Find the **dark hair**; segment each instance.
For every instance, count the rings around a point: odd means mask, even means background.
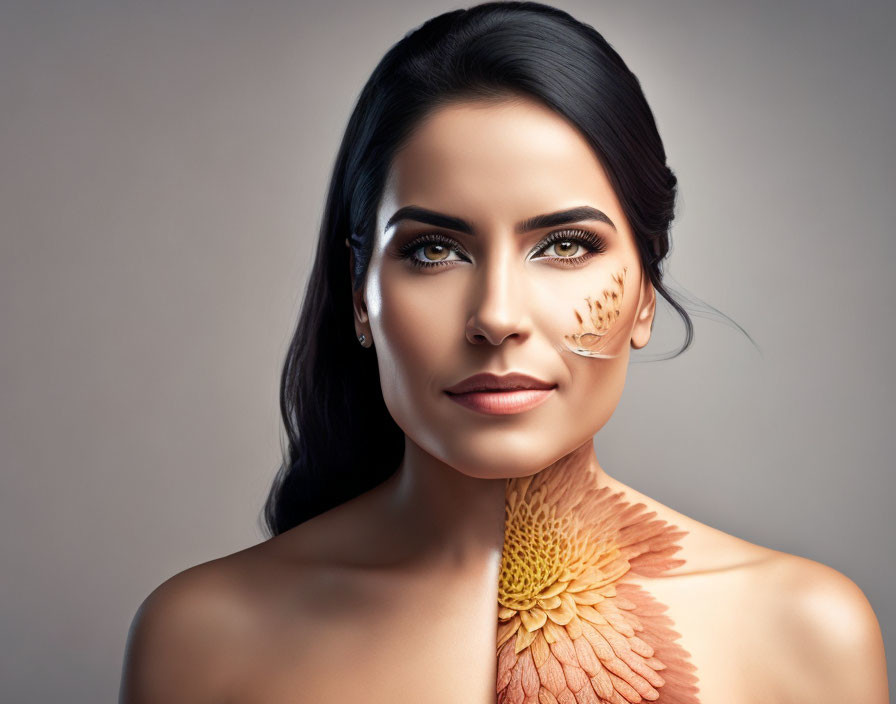
[[[693,338],[693,323],[685,310],[664,288],[661,264],[670,249],[669,227],[673,217],[677,179],[669,167],[655,121],[638,80],[600,33],[559,9],[533,2],[490,2],[436,16],[411,32],[387,52],[365,85],[348,122],[332,174],[315,258],[298,323],[281,375],[280,406],[289,444],[264,509],[265,528],[275,536],[374,487],[395,472],[403,456],[404,435],[389,414],[382,396],[375,352],[358,344],[354,328],[347,237],[355,257],[355,290],[362,285],[371,254],[377,210],[392,157],[427,113],[438,107],[459,100],[498,100],[520,97],[536,100],[572,122],[598,154],[634,233],[643,268],[658,293],[668,301],[685,322],[685,342],[675,356],[688,348]]]

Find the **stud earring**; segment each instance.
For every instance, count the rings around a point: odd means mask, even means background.
[[[358,339],[362,346],[366,346],[364,344],[366,340],[366,335],[362,334],[358,336]]]

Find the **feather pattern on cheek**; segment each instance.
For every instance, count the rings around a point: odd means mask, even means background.
[[[577,332],[564,336],[564,344],[569,351],[586,357],[603,358],[612,358],[619,355],[603,353],[609,342],[607,335],[621,315],[625,278],[628,267],[624,267],[612,276],[612,284],[597,298],[586,297],[587,311],[584,316],[577,310],[574,311],[579,328]]]
[[[674,641],[680,637],[662,605],[636,583],[626,583],[626,575],[656,576],[685,562],[671,557],[682,548],[676,542],[687,533],[659,519],[641,503],[630,504],[606,487],[588,486],[587,475],[545,471],[509,482],[506,499],[505,534],[498,594],[497,665],[497,704],[530,704],[561,703],[628,704],[644,700],[675,704],[698,704],[695,670],[686,651]]]

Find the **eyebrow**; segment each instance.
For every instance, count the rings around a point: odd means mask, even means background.
[[[570,209],[534,216],[519,223],[515,226],[515,233],[521,234],[534,230],[589,220],[604,222],[616,230],[615,225],[609,217],[599,209],[589,206],[579,206]],[[461,218],[441,213],[417,206],[410,205],[400,208],[387,221],[385,228],[387,230],[400,221],[411,220],[472,235],[476,234],[471,224]]]

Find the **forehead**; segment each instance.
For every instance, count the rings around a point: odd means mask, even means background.
[[[393,210],[406,205],[423,206],[466,217],[485,225],[519,220],[533,214],[586,204],[599,208],[611,216],[621,217],[619,204],[602,164],[582,134],[560,115],[534,101],[519,99],[500,103],[466,102],[452,104],[435,109],[422,121],[393,159],[385,189],[378,222],[380,229]]]

